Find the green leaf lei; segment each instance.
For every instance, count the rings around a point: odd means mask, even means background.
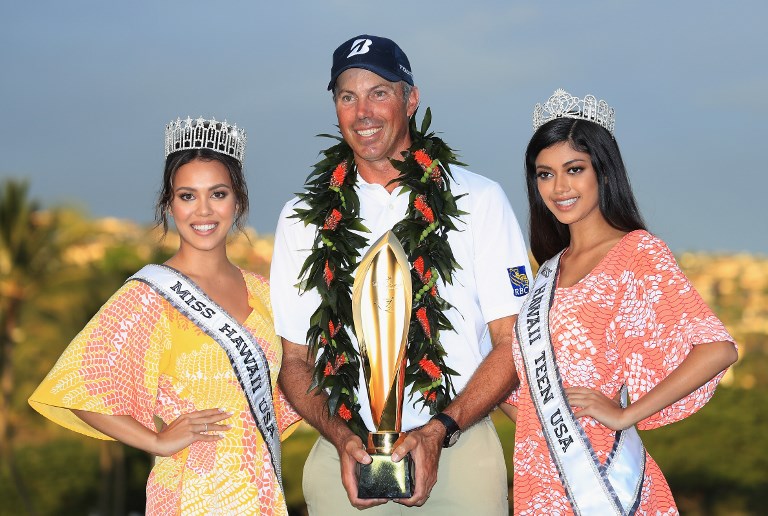
[[[359,414],[360,406],[356,395],[361,359],[350,338],[348,331],[354,331],[351,296],[354,269],[359,265],[360,250],[367,247],[368,239],[360,234],[369,232],[359,217],[359,200],[355,191],[357,176],[353,151],[343,139],[337,136],[321,134],[340,142],[322,152],[324,158],[316,164],[307,179],[304,192],[297,195],[309,208],[296,208],[293,217],[318,227],[313,247],[301,270],[299,287],[303,291],[317,289],[322,302],[311,318],[307,335],[308,351],[316,360],[310,391],[327,390],[329,414],[338,414],[365,442],[368,430]],[[439,340],[440,330],[454,330],[444,312],[453,307],[439,296],[436,283],[440,277],[451,284],[453,271],[461,267],[454,259],[447,237],[447,232],[457,229],[453,221],[465,213],[457,208],[457,198],[450,191],[450,164],[461,165],[453,151],[433,132],[427,134],[431,120],[431,110],[427,108],[419,131],[416,126],[415,113],[408,122],[412,144],[401,160],[389,160],[400,174],[392,183],[398,183],[410,194],[407,214],[392,230],[402,244],[410,262],[414,296],[407,348],[406,386],[410,386],[410,394],[420,392],[422,404],[433,414],[445,409],[455,394],[452,377],[459,374],[445,365],[445,351]]]

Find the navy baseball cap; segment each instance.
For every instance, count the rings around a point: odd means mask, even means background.
[[[361,68],[373,72],[387,80],[393,82],[404,81],[411,85],[414,85],[410,64],[406,55],[398,45],[390,39],[369,35],[362,35],[352,38],[339,46],[333,54],[333,61],[331,71],[331,79],[328,85],[328,90],[332,90],[339,75],[344,71],[350,68]]]

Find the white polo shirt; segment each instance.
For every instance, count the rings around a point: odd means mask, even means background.
[[[457,201],[458,209],[467,212],[456,224],[458,231],[450,231],[448,239],[456,261],[462,268],[455,271],[452,285],[446,284],[441,277],[438,283],[439,295],[454,307],[445,313],[456,331],[441,331],[440,340],[447,353],[446,364],[460,374],[453,380],[457,393],[461,391],[491,347],[486,335],[488,322],[518,313],[528,288],[526,282],[521,289],[519,278],[514,289],[510,278],[516,272],[530,276],[531,270],[524,240],[516,217],[505,194],[498,183],[457,166],[451,166],[452,175],[451,190],[455,196],[466,194]],[[321,302],[319,295],[314,289],[300,295],[297,287],[299,271],[310,252],[315,236],[316,227],[290,217],[297,206],[298,198],[294,198],[284,206],[277,225],[270,277],[272,304],[277,335],[295,343],[305,344],[310,318]],[[390,194],[383,186],[366,182],[358,176],[356,190],[359,197],[361,222],[372,232],[366,235],[369,246],[405,216],[409,196],[399,186]],[[403,431],[426,424],[430,416],[420,403],[414,409],[414,399],[405,399],[403,410]],[[370,430],[374,431],[366,390],[361,371],[358,399],[361,406],[360,414]],[[354,335],[350,330],[351,341],[357,346]]]

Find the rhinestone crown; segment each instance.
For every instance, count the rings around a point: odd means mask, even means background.
[[[543,104],[537,103],[534,108],[533,117],[533,127],[534,131],[551,120],[558,118],[573,118],[587,120],[598,124],[614,135],[615,117],[615,111],[603,100],[598,101],[593,95],[587,95],[582,99],[574,96],[562,89],[557,89],[551,97]]]
[[[212,119],[208,120],[201,117],[194,119],[188,117],[183,120],[179,118],[166,126],[165,135],[165,157],[176,151],[192,149],[209,149],[232,157],[243,163],[245,148],[247,137],[245,131],[233,124],[229,124],[226,120],[222,122]]]

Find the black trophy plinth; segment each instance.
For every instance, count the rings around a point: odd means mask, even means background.
[[[372,460],[371,464],[358,464],[358,498],[365,499],[371,499],[386,498],[390,499],[403,498],[410,498],[413,493],[414,465],[409,453],[398,462],[393,462],[389,454],[370,453]]]

